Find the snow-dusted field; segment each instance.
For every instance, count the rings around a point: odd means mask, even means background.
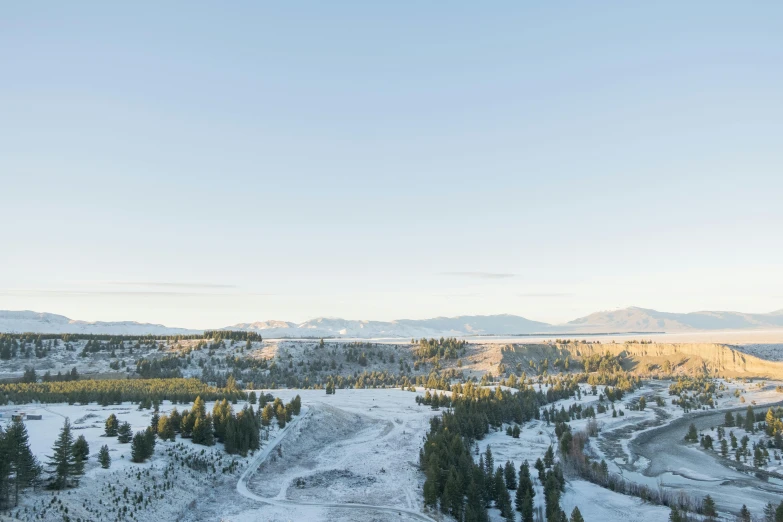
[[[441,514],[424,511],[421,493],[424,476],[418,469],[418,453],[431,417],[441,412],[415,402],[416,393],[394,389],[337,390],[336,395],[327,395],[321,390],[271,390],[286,402],[299,393],[303,404],[302,414],[281,431],[275,427],[263,436],[262,451],[244,458],[226,455],[219,444],[211,448],[193,445],[189,440],[158,442],[153,459],[143,464],[130,463],[130,445],[103,436],[105,419],[111,412],[139,431],[149,425],[152,412],[127,403],[121,406],[37,405],[3,408],[3,423],[14,409],[42,415],[44,419],[26,421],[33,450],[44,463],[65,417],[70,417],[76,437],[82,433],[90,444],[91,457],[80,486],[69,491],[27,493],[20,508],[12,512],[21,520],[62,520],[65,506],[72,520],[221,520],[230,521],[349,520],[449,520]],[[608,462],[610,471],[635,482],[675,489],[689,488],[699,495],[712,494],[723,509],[736,510],[735,500],[744,502],[757,514],[766,498],[752,479],[744,483],[745,497],[735,495],[721,485],[726,478],[736,481],[741,473],[720,463],[707,451],[683,444],[684,428],[694,416],[671,404],[667,381],[652,381],[614,405],[623,415],[612,418],[611,411],[597,415],[602,435],[591,440],[590,452]],[[561,505],[568,514],[577,505],[587,520],[616,521],[668,520],[669,510],[570,477]],[[526,459],[531,465],[556,441],[553,427],[540,420],[524,424],[519,440],[506,435],[505,426],[477,443],[481,453],[490,445],[497,465],[513,460],[516,469]],[[717,400],[717,409],[698,414],[721,416],[725,410],[753,406],[763,412],[763,405],[783,400],[774,383],[746,383],[732,380]],[[636,442],[638,435],[671,426],[666,449],[647,458]],[[581,397],[557,402],[556,409],[578,402],[584,407],[597,404],[598,398],[583,385]],[[97,464],[96,454],[103,443],[109,445],[113,466],[105,471]],[[643,411],[632,411],[629,406],[644,394],[649,406]],[[185,464],[184,455],[202,459],[205,469]],[[536,506],[543,506],[543,489],[536,479]],[[587,419],[571,421],[574,432],[585,428]],[[663,408],[655,405],[655,396],[666,399]],[[160,406],[163,414],[174,407],[167,402]],[[773,459],[769,470],[779,470],[780,463]],[[694,457],[670,459],[668,453]],[[499,521],[499,513],[492,508],[491,519]],[[140,493],[144,500],[140,504],[133,501]]]
[[[116,437],[104,437],[104,420],[113,412],[121,422],[130,422],[134,432],[145,429],[150,423],[152,410],[138,410],[136,405],[126,404],[103,407],[96,405],[41,405],[7,406],[0,409],[3,424],[10,422],[10,416],[15,410],[42,415],[42,420],[29,420],[25,422],[29,434],[31,448],[41,462],[45,464],[66,417],[71,420],[74,438],[83,435],[89,443],[90,455],[79,487],[61,492],[42,491],[24,493],[20,507],[11,511],[21,520],[63,520],[63,508],[67,508],[71,520],[175,520],[190,514],[190,510],[198,505],[207,494],[222,489],[233,491],[238,475],[251,458],[225,454],[221,444],[211,447],[195,445],[188,439],[177,438],[176,442],[157,441],[154,456],[146,463],[131,463],[130,458],[131,444],[119,444]],[[109,447],[112,461],[110,469],[102,469],[97,461],[98,450],[105,444]],[[134,507],[136,513],[115,511],[126,506],[133,506],[132,498],[142,493],[144,506]],[[167,413],[175,407],[166,401],[160,407],[160,413]],[[274,438],[278,430],[274,426],[264,437]],[[54,507],[47,507],[53,498],[58,499]],[[180,404],[176,406],[180,412],[189,406]],[[235,412],[243,406],[241,402],[234,406]],[[209,412],[214,404],[207,402],[206,407]],[[45,511],[43,518],[34,518]],[[235,469],[225,470],[233,463]],[[121,498],[115,505],[114,497]]]

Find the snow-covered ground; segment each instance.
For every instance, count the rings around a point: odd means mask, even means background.
[[[397,389],[337,390],[336,395],[326,395],[323,390],[271,390],[286,402],[298,394],[302,397],[303,411],[283,432],[274,427],[266,436],[260,453],[243,458],[225,454],[220,444],[209,449],[178,438],[176,442],[158,442],[153,459],[143,464],[130,463],[130,445],[103,436],[105,418],[112,412],[136,431],[148,427],[152,412],[129,404],[102,407],[95,405],[33,405],[2,408],[5,423],[14,409],[44,416],[41,420],[27,420],[32,449],[44,463],[65,417],[70,417],[76,437],[82,433],[90,444],[91,457],[80,487],[60,493],[47,492],[27,493],[20,508],[13,512],[20,520],[61,520],[65,506],[71,517],[92,520],[224,520],[233,522],[307,520],[449,520],[441,514],[424,511],[421,492],[424,477],[418,468],[418,454],[431,417],[441,413],[414,401],[417,394]],[[652,381],[614,404],[620,416],[612,417],[612,410],[596,415],[602,434],[591,440],[590,452],[608,462],[609,470],[635,482],[676,489],[694,487],[700,496],[710,491],[724,508],[733,509],[732,495],[722,495],[721,477],[740,472],[708,460],[704,451],[681,443],[685,432],[677,423],[689,423],[694,416],[671,404],[667,381]],[[577,505],[586,520],[618,521],[667,520],[669,510],[569,477],[561,505],[568,514]],[[524,424],[519,440],[506,435],[505,426],[477,443],[481,453],[491,446],[496,465],[512,460],[516,469],[526,459],[531,465],[555,442],[554,427],[541,420]],[[697,414],[722,416],[725,409],[744,408],[751,404],[762,412],[765,405],[783,399],[773,383],[726,381],[715,409]],[[673,423],[666,450],[647,458],[634,441],[641,434],[663,429]],[[577,403],[596,407],[598,398],[583,384],[581,397],[555,402],[556,410]],[[757,514],[763,502],[753,481],[745,484],[748,505]],[[95,456],[103,443],[109,446],[113,464],[109,470],[100,469]],[[678,463],[664,457],[675,449],[695,457]],[[649,405],[643,412],[630,408],[644,394]],[[543,489],[536,479],[536,506],[543,506]],[[570,422],[574,431],[585,429],[586,418]],[[174,407],[165,401],[160,413],[167,413]],[[656,405],[655,397],[664,398],[664,407]],[[493,509],[490,518],[499,521],[499,513]],[[141,493],[143,502],[134,501]]]
[[[71,520],[134,520],[173,520],[189,514],[190,506],[197,506],[207,490],[233,489],[239,474],[252,456],[244,457],[225,454],[221,444],[210,447],[195,445],[188,439],[177,438],[176,442],[158,440],[153,457],[145,463],[131,463],[131,444],[120,444],[115,437],[104,437],[104,420],[113,412],[120,422],[129,422],[134,432],[142,430],[150,425],[152,410],[139,410],[136,405],[126,403],[105,407],[94,405],[41,405],[7,406],[0,409],[2,424],[9,424],[11,414],[16,411],[43,416],[41,420],[29,420],[25,422],[30,439],[31,450],[44,465],[66,417],[71,421],[74,438],[83,435],[89,444],[90,455],[79,487],[60,492],[41,491],[24,493],[20,506],[11,512],[21,520],[63,520],[63,509],[67,507]],[[109,469],[102,469],[96,460],[101,445],[108,445],[112,461]],[[261,438],[275,438],[278,428],[272,426]],[[170,412],[174,407],[166,400],[160,407],[161,414]],[[140,493],[144,503],[137,506],[133,501]],[[181,412],[189,406],[180,404],[176,408]],[[237,412],[244,404],[240,403],[233,406]],[[205,405],[209,412],[214,404],[209,402]],[[129,511],[118,513],[125,506]]]

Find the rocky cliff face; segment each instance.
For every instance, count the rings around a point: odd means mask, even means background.
[[[592,355],[602,355],[608,353],[622,358],[624,369],[642,375],[654,374],[662,371],[667,360],[671,365],[673,373],[678,374],[701,375],[706,374],[725,377],[751,377],[771,379],[783,379],[783,362],[769,361],[743,353],[727,345],[711,343],[658,343],[646,344],[636,343],[610,344],[517,344],[500,347],[498,360],[513,370],[520,362],[524,370],[529,370],[529,361],[541,362],[545,358],[549,359],[550,366],[557,358],[563,359],[567,356],[573,361],[579,361]]]

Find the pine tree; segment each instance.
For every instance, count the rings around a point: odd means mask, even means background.
[[[261,417],[263,426],[270,426],[271,422],[275,415],[274,413],[274,409],[271,404],[266,404],[262,411]]]
[[[496,507],[501,511],[501,516],[506,517],[512,510],[510,496],[506,487],[503,468],[498,465],[494,478],[494,484]]]
[[[467,491],[467,497],[464,512],[464,522],[488,522],[488,514],[483,501],[481,493],[481,489],[475,481],[471,481]]]
[[[781,502],[777,507],[775,511],[775,522],[783,522],[783,501],[781,501]]]
[[[256,391],[251,391],[249,394],[248,400],[251,405],[255,405],[257,402],[257,396],[255,392]]]
[[[193,443],[208,446],[214,445],[214,439],[212,423],[212,419],[210,415],[204,415],[202,416],[197,416],[193,428],[192,438]]]
[[[578,508],[579,507],[574,507],[570,517],[570,522],[584,522],[584,519],[581,514]]]
[[[230,454],[242,453],[242,450],[247,451],[247,449],[243,447],[245,445],[240,442],[240,436],[235,418],[236,417],[230,416],[225,424],[224,437],[223,443],[225,451]]]
[[[72,446],[72,450],[74,461],[74,475],[79,476],[83,474],[85,463],[89,457],[89,446],[84,436],[80,434]]]
[[[703,499],[702,506],[702,512],[708,519],[712,519],[717,516],[716,506],[714,501],[710,495],[708,495]]]
[[[160,419],[160,416],[157,410],[153,413],[153,414],[151,418],[150,425],[150,426],[157,434],[158,428],[158,423]]]
[[[147,439],[144,432],[140,431],[135,433],[132,439],[131,454],[131,458],[132,462],[139,463],[144,462],[147,458],[148,454]]]
[[[685,440],[689,442],[697,442],[698,440],[698,432],[696,427],[695,424],[691,423],[689,427],[688,432],[685,437]]]
[[[529,491],[526,491],[524,494],[520,505],[518,505],[518,509],[521,513],[522,518],[522,522],[534,522],[534,503]]]
[[[187,409],[183,411],[181,417],[180,430],[182,438],[191,438],[196,418],[195,412],[191,412]]]
[[[156,443],[156,431],[151,427],[147,427],[144,433],[147,450],[147,457],[152,456]]]
[[[546,469],[551,468],[554,462],[554,454],[552,446],[550,445],[546,451],[545,454],[544,459],[544,463]]]
[[[105,423],[105,435],[108,437],[116,437],[118,434],[119,423],[117,418],[115,414],[110,414]]]
[[[514,463],[510,461],[507,461],[504,468],[504,476],[507,489],[512,490],[517,490],[517,474]]]
[[[491,477],[494,472],[494,458],[490,446],[488,445],[485,452],[485,460],[484,458],[485,466],[485,474]]]
[[[743,504],[738,516],[738,520],[741,522],[751,522],[751,515],[746,505],[744,504]]]
[[[33,486],[41,474],[41,467],[31,450],[29,444],[29,437],[24,423],[19,419],[15,419],[8,430],[5,435],[5,443],[7,450],[7,462],[11,471],[15,475],[14,486],[15,505],[18,505],[18,499],[20,490]]]
[[[764,511],[764,522],[775,522],[775,506],[770,502],[768,502],[765,507],[763,513]]]
[[[70,421],[67,417],[58,437],[53,446],[53,455],[49,457],[48,465],[53,468],[53,478],[52,487],[55,489],[62,489],[68,486],[68,480],[72,475],[74,468],[73,445],[74,440],[71,431]]]
[[[102,468],[107,469],[111,466],[111,458],[109,452],[108,445],[103,445],[99,452],[98,460]]]
[[[745,424],[744,426],[746,431],[751,432],[755,432],[755,414],[752,406],[748,406],[745,419]]]
[[[169,440],[173,442],[176,439],[173,422],[169,419],[171,418],[164,414],[160,418],[157,424],[158,426],[158,436],[163,440]]]
[[[442,510],[446,511],[450,514],[457,520],[462,520],[463,504],[463,496],[457,475],[453,467],[446,480],[441,498],[441,502]]]
[[[132,428],[128,422],[124,422],[119,425],[118,432],[118,442],[125,444],[131,442],[133,435]]]
[[[169,413],[169,420],[172,430],[176,433],[180,433],[182,418],[176,407]]]
[[[538,472],[538,476],[539,480],[542,485],[544,484],[545,476],[545,469],[543,461],[539,457],[535,462],[534,466],[537,470]]]

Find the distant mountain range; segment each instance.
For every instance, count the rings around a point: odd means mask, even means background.
[[[372,321],[331,318],[319,318],[300,323],[281,321],[269,321],[235,324],[222,329],[254,331],[266,338],[328,337],[375,338],[395,337],[405,339],[425,337],[485,335],[619,333],[642,333],[783,328],[783,310],[762,314],[709,311],[686,313],[671,313],[635,307],[617,310],[597,312],[564,324],[555,325],[530,320],[519,316],[505,315],[442,317],[420,320]],[[0,332],[68,333],[134,335],[152,334],[161,335],[194,334],[202,330],[167,327],[157,324],[130,322],[89,322],[70,319],[61,315],[23,311],[0,311]]]
[[[44,333],[73,333],[96,334],[137,335],[172,335],[194,333],[198,333],[201,331],[179,328],[173,328],[158,324],[140,323],[131,321],[113,322],[90,322],[71,319],[61,315],[28,311],[0,311],[0,332],[9,333],[23,333],[27,332]]]

